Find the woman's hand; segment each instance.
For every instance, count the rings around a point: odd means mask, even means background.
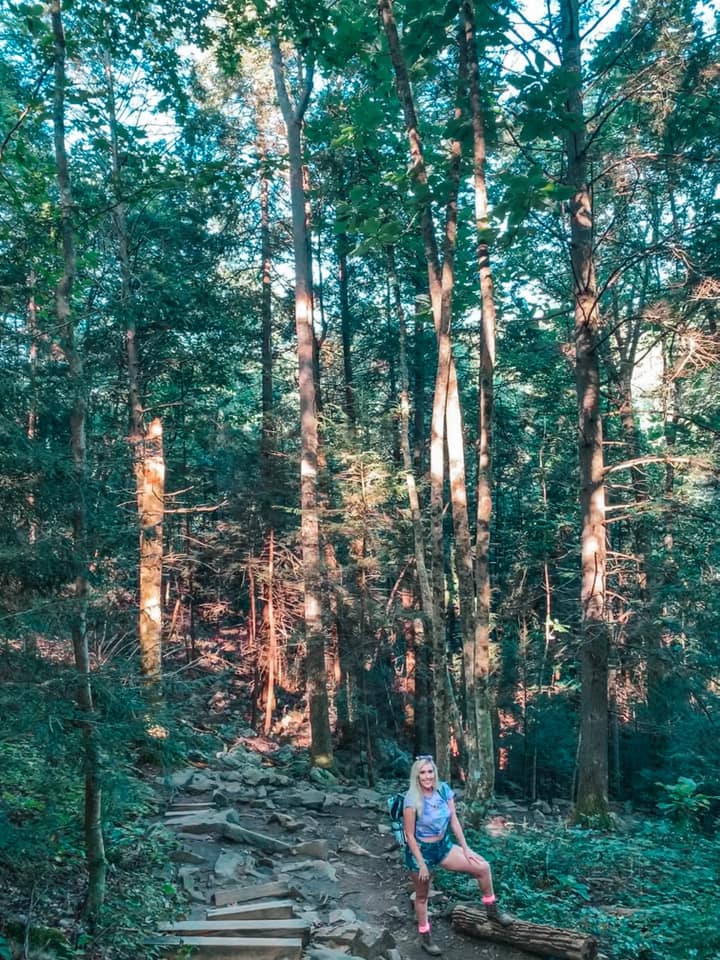
[[[464,854],[467,860],[471,862],[480,862],[481,858],[465,844],[462,848]]]
[[[430,875],[429,870],[427,866],[423,860],[419,860],[419,864],[418,879],[424,882],[429,880]]]

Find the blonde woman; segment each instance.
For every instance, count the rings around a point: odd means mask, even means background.
[[[476,877],[488,918],[505,927],[513,922],[508,915],[499,911],[493,888],[491,871],[488,862],[469,848],[455,810],[453,791],[448,784],[441,782],[432,756],[424,755],[416,758],[410,773],[409,788],[405,796],[403,822],[406,841],[405,854],[405,866],[411,873],[415,891],[415,912],[422,948],[430,955],[437,956],[442,953],[431,937],[431,930],[428,918],[428,899],[431,871],[438,866],[456,872],[466,873]],[[458,842],[453,843],[450,830]]]

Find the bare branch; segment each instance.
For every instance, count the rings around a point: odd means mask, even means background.
[[[709,462],[698,457],[684,456],[672,456],[646,455],[604,467],[603,475],[630,469],[639,466],[653,463],[691,466],[720,477],[720,469]]]
[[[623,0],[614,0],[603,14],[598,17],[593,24],[584,31],[581,36],[581,40],[583,40],[591,34],[606,18]]]

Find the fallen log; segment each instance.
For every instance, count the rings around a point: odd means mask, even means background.
[[[531,923],[523,920],[515,920],[511,925],[504,927],[487,919],[484,908],[471,904],[457,904],[452,911],[452,924],[459,931],[474,937],[497,943],[509,944],[529,952],[557,958],[561,960],[593,960],[597,957],[598,943],[596,939],[578,931]]]

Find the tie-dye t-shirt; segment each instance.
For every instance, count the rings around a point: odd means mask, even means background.
[[[429,797],[423,797],[423,813],[416,817],[415,835],[418,840],[444,835],[448,828],[451,815],[448,801],[454,797],[454,793],[447,783],[441,782],[438,789]],[[404,808],[414,807],[412,802],[408,800],[408,794],[406,794]]]

